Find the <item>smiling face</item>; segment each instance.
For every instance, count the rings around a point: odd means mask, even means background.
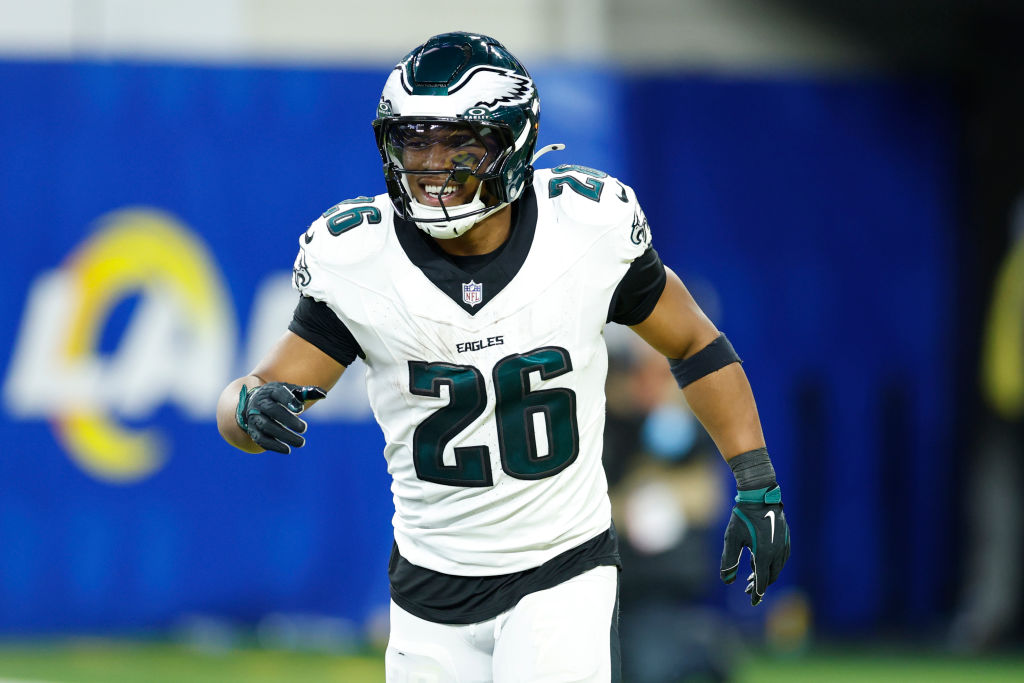
[[[485,176],[495,168],[502,146],[499,137],[492,129],[475,127],[465,123],[445,122],[415,122],[396,125],[388,133],[388,149],[404,171],[403,179],[413,199],[424,206],[453,208],[473,201],[480,186],[481,176]],[[486,192],[480,198],[487,202]]]

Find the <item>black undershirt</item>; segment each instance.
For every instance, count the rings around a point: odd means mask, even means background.
[[[654,248],[650,247],[631,263],[629,269],[617,286],[610,303],[607,320],[628,326],[638,324],[647,318],[653,310],[663,292],[667,278],[665,268]]]
[[[349,366],[357,356],[365,359],[365,354],[356,340],[347,327],[329,307],[326,303],[302,295],[293,313],[293,318],[288,327],[290,331],[312,344],[344,366]]]
[[[462,255],[446,254],[447,258],[459,268],[469,274],[474,275],[486,265],[496,259],[503,249],[505,242],[499,248],[486,254],[474,255]]]
[[[403,609],[420,618],[439,623],[454,624],[467,624],[488,620],[513,607],[526,595],[553,587],[598,566],[615,566],[621,568],[617,536],[613,525],[608,530],[584,543],[558,555],[540,566],[511,574],[474,577],[449,575],[417,566],[407,561],[398,551],[397,544],[393,545],[389,566],[390,591],[392,599]]]
[[[488,264],[497,259],[503,252],[506,246],[511,242],[511,238],[518,224],[519,216],[519,206],[518,202],[512,205],[510,225],[510,232],[504,242],[495,249],[485,254],[457,255],[449,253],[442,249],[436,240],[423,231],[419,231],[419,235],[429,248],[439,256],[449,261],[468,274],[474,275]]]

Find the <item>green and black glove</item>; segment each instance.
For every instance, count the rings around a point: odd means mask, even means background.
[[[721,561],[721,578],[727,585],[735,581],[743,547],[749,547],[752,573],[747,578],[746,592],[750,594],[752,605],[757,605],[763,598],[768,586],[777,579],[790,554],[790,535],[781,499],[781,490],[777,483],[767,450],[762,448],[735,456],[728,462],[736,477],[738,493],[725,533],[723,554]]]
[[[306,442],[300,434],[305,432],[307,425],[298,415],[303,409],[305,400],[318,400],[326,397],[326,392],[319,387],[310,385],[304,386],[281,382],[271,382],[257,387],[251,391],[243,384],[236,410],[236,421],[255,443],[265,449],[287,454],[294,447],[301,447]]]

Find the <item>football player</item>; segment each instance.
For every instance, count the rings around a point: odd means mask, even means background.
[[[304,444],[305,422],[297,415],[331,388],[357,356],[365,361],[369,399],[386,440],[384,456],[393,479],[394,543],[390,564],[391,632],[386,655],[387,681],[618,681],[617,595],[618,553],[601,459],[607,360],[602,328],[610,321],[629,326],[667,359],[689,403],[736,474],[738,494],[726,533],[721,573],[726,583],[735,579],[743,546],[752,554],[748,591],[756,605],[789,556],[789,531],[751,390],[733,347],[700,310],[678,277],[661,263],[634,190],[603,172],[574,164],[535,170],[536,150],[539,113],[538,92],[525,67],[496,40],[478,34],[450,33],[432,37],[401,60],[386,81],[373,124],[388,193],[345,200],[328,210],[300,237],[293,281],[301,296],[285,335],[253,371],[227,386],[218,405],[218,426],[226,441],[245,451],[289,451]]]

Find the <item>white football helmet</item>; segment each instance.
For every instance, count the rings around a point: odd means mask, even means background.
[[[385,84],[373,124],[383,164],[388,191],[398,215],[409,220],[435,238],[448,239],[459,236],[486,217],[519,198],[532,177],[531,161],[537,140],[539,101],[535,85],[525,68],[498,41],[483,35],[459,32],[436,35],[410,53],[395,68]]]

